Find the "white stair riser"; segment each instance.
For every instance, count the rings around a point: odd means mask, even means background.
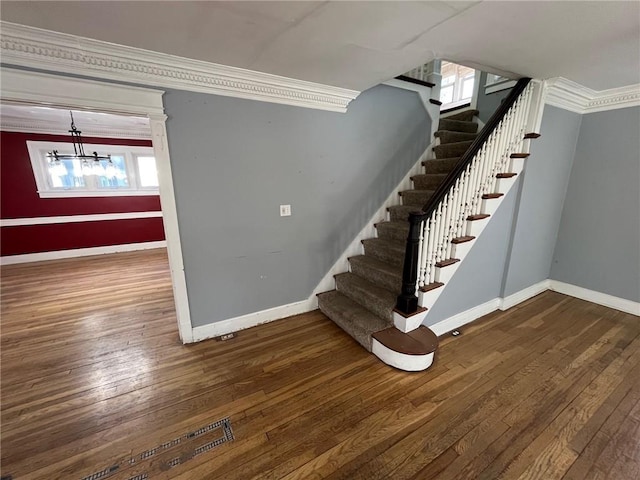
[[[423,371],[430,367],[433,361],[434,354],[433,352],[426,355],[410,355],[397,352],[389,349],[376,340],[372,338],[372,353],[385,363],[398,369],[405,371]]]
[[[505,178],[501,178],[497,179],[496,186],[496,192],[494,193],[504,193],[506,194],[517,180],[517,176],[513,176],[515,177]]]
[[[497,198],[485,199],[482,200],[481,209],[482,213],[492,215],[494,214],[501,203],[501,201],[505,196]]]
[[[524,167],[524,163],[526,159],[522,158],[512,158],[510,162],[510,167],[509,171],[511,172],[520,174],[523,171]]]
[[[444,287],[440,287],[434,289],[427,292],[419,292],[418,296],[419,298],[419,304],[420,306],[428,309],[432,307],[442,292]]]
[[[474,240],[458,244],[454,244],[452,250],[452,257],[459,259],[462,261],[467,255],[471,249],[474,242]]]
[[[457,269],[460,262],[455,263],[441,268],[436,266],[435,278],[436,282],[446,283],[449,282],[452,277]]]
[[[405,317],[394,311],[393,314],[394,326],[399,330],[405,333],[407,333],[416,329],[421,325],[425,317],[426,317],[427,311],[422,311],[408,317]]]
[[[487,217],[487,218],[479,220],[467,221],[466,236],[473,236],[477,238],[484,229],[488,223],[491,217]]]

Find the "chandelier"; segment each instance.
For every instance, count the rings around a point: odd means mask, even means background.
[[[47,153],[49,171],[52,175],[61,176],[67,175],[67,169],[62,160],[79,160],[82,175],[94,175],[111,177],[116,176],[118,171],[114,166],[110,155],[99,156],[95,151],[90,155],[85,154],[84,147],[81,135],[81,131],[77,129],[74,122],[73,114],[70,110],[71,123],[69,132],[71,136],[74,149],[74,154],[61,154],[56,150]],[[107,165],[103,165],[102,161],[106,161]]]

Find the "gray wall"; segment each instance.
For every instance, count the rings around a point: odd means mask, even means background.
[[[635,107],[584,115],[569,183],[551,269],[551,278],[557,280],[634,301],[640,300],[640,108]]]
[[[482,122],[486,123],[491,116],[497,109],[505,98],[509,95],[511,89],[501,90],[495,93],[485,94],[485,87],[487,76],[487,72],[481,72],[479,82],[479,88],[476,108],[479,112],[478,117]]]
[[[379,85],[361,94],[349,107],[348,113],[342,114],[268,103],[180,91],[169,91],[164,98],[168,117],[167,128],[190,306],[193,326],[198,326],[306,299],[321,279],[429,144],[430,122],[416,93]],[[293,216],[279,217],[279,204],[291,204]]]
[[[540,138],[532,141],[531,154],[519,181],[514,187],[518,189],[516,204],[516,215],[514,219],[510,245],[503,283],[502,297],[510,295],[549,278],[553,252],[558,232],[563,205],[581,123],[582,115],[546,105],[543,115]]]
[[[429,313],[427,320],[427,325],[432,325],[464,311],[496,298],[500,296],[514,208],[516,191],[513,187],[475,243],[473,247]]]

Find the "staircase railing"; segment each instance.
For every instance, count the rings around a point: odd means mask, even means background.
[[[509,95],[485,125],[483,129],[457,164],[434,193],[420,212],[412,212],[409,216],[410,227],[406,245],[401,292],[397,299],[396,310],[407,315],[417,312],[418,306],[417,289],[434,283],[436,266],[440,262],[451,259],[453,240],[464,236],[467,218],[480,212],[483,195],[495,192],[498,173],[505,173],[511,159],[511,154],[518,153],[524,141],[530,113],[530,108],[533,86],[528,77],[518,81]]]

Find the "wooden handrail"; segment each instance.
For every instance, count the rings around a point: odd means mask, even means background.
[[[422,217],[425,218],[429,216],[448,192],[476,155],[514,103],[530,82],[531,78],[524,78],[519,80],[510,93],[490,118],[481,131],[456,165],[439,186],[422,209]]]
[[[531,81],[530,77],[519,80],[510,93],[491,117],[457,164],[439,186],[421,211],[409,213],[409,222],[410,226],[405,249],[405,256],[403,266],[401,294],[397,297],[396,310],[406,315],[416,313],[418,306],[418,300],[415,294],[417,281],[418,246],[420,233],[419,229],[421,222],[428,219],[454,185],[457,180],[465,171],[476,155]]]

